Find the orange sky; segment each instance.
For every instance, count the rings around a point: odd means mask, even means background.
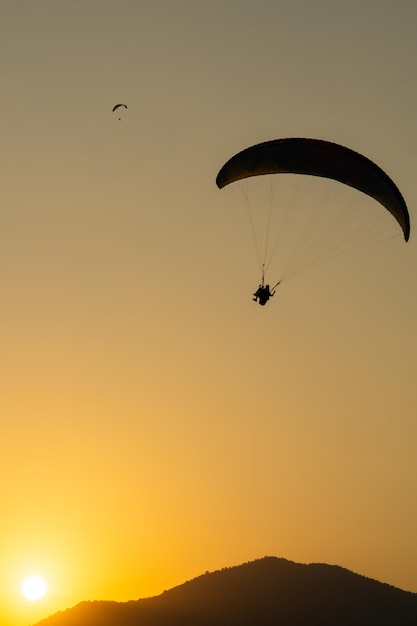
[[[0,27],[2,92],[2,164],[0,250],[1,311],[0,410],[2,421],[0,552],[0,624],[25,626],[86,599],[129,600],[156,594],[201,573],[272,554],[300,562],[325,561],[417,593],[415,566],[417,554],[416,442],[416,252],[413,228],[417,152],[415,67],[417,7],[409,1],[362,0],[358,2],[249,0],[156,0],[139,3],[122,0],[73,0],[69,2],[19,0],[4,3]],[[409,206],[412,224],[410,243],[398,238],[336,258],[283,284],[264,310],[250,300],[260,278],[246,224],[215,185],[216,172],[230,156],[253,143],[288,136],[317,137],[349,146],[377,162],[397,183]],[[46,578],[50,592],[35,604],[24,600],[19,587],[24,578],[34,572]],[[129,105],[120,122],[110,109],[119,101]]]

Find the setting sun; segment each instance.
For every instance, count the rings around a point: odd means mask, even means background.
[[[47,590],[47,585],[44,579],[38,576],[31,576],[24,581],[22,585],[22,592],[26,599],[31,601],[35,601],[43,597]]]

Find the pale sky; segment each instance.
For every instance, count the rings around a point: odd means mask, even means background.
[[[1,313],[0,410],[2,425],[0,547],[0,624],[26,626],[86,599],[130,600],[154,595],[203,573],[269,555],[297,561],[335,564],[416,593],[417,461],[416,453],[417,290],[416,242],[413,229],[417,200],[416,3],[411,0],[269,0],[2,0],[0,26],[0,62],[2,82],[0,252]],[[234,153],[261,141],[292,136],[324,139],[348,146],[376,162],[398,184],[411,213],[411,238],[406,245],[401,237],[349,252],[284,283],[264,309],[251,301],[260,276],[244,213],[240,215],[214,183],[218,170]],[[31,574],[43,575],[50,589],[42,601],[24,601],[19,586]],[[129,106],[118,115],[110,110],[119,101]]]

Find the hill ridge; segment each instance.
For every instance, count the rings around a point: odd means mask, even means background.
[[[268,626],[349,626],[417,626],[417,594],[399,589],[391,585],[360,575],[340,566],[321,563],[300,564],[280,557],[267,556],[253,561],[203,574],[152,597],[125,602],[105,601],[86,601],[39,622],[36,626],[144,626]]]

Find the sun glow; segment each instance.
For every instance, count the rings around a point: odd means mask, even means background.
[[[47,590],[47,585],[44,579],[39,576],[31,576],[24,581],[22,585],[22,592],[26,599],[31,601],[35,601],[43,597]]]

